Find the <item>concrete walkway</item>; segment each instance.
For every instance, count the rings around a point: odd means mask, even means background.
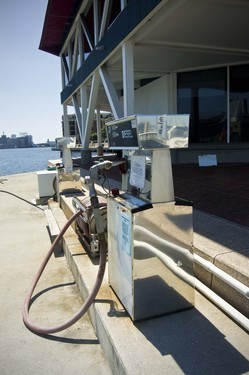
[[[0,325],[0,375],[42,375],[85,374],[89,375],[103,374],[107,375],[111,373],[98,340],[87,316],[83,317],[77,324],[63,332],[48,336],[38,336],[28,330],[23,324],[21,309],[28,288],[50,246],[50,242],[45,215],[42,211],[10,195],[0,192],[0,239],[1,267],[0,298],[1,302]],[[34,303],[31,309],[31,313],[34,321],[45,326],[52,326],[63,322],[70,317],[81,306],[82,302],[70,270],[64,257],[55,258],[53,255],[39,283],[37,292],[44,291]],[[10,176],[0,179],[0,189],[14,193],[30,201],[34,200],[37,193],[36,173],[28,173],[20,175]]]
[[[127,315],[108,285],[106,273],[103,285],[89,313],[94,327],[113,374],[149,375],[154,374],[213,374],[229,374],[234,375],[249,374],[249,335],[208,300],[196,291],[196,307],[179,313],[139,322],[134,324]],[[97,340],[86,317],[70,328],[58,334],[45,337],[40,337],[28,331],[23,324],[21,316],[21,308],[26,291],[42,259],[50,245],[46,225],[46,220],[43,212],[2,192],[0,198],[1,216],[0,220],[2,272],[0,289],[2,305],[1,322],[1,349],[0,360],[1,374],[106,374],[110,372]],[[32,307],[32,317],[45,325],[54,324],[65,320],[81,304],[79,296],[91,290],[97,271],[98,265],[90,260],[86,255],[73,231],[69,231],[63,240],[74,275],[81,277],[72,277],[64,257],[52,258],[37,291],[43,292]],[[2,181],[1,189],[13,192],[29,200],[33,199],[37,194],[36,175],[31,173],[7,177],[7,181]],[[203,218],[202,213],[196,212],[199,224],[197,238],[204,248],[208,240],[207,233],[203,232],[201,221],[207,223],[208,217]],[[53,208],[60,227],[66,220],[63,213],[55,203]],[[74,279],[78,280],[79,294],[74,284]],[[62,284],[69,284],[61,288],[57,286]],[[212,249],[217,244],[213,241]]]

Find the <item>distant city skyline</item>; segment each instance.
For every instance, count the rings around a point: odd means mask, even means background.
[[[0,137],[0,149],[24,148],[42,147],[47,146],[54,147],[56,144],[55,140],[51,140],[47,139],[46,141],[40,142],[34,142],[33,140],[33,136],[30,134],[22,132],[18,134],[20,135],[18,136],[17,137],[15,133],[10,136],[6,135],[3,131],[3,133]]]
[[[22,2],[18,0],[12,0],[9,2],[1,2],[0,23],[1,65],[0,76],[1,83],[0,96],[1,107],[0,120],[0,134],[17,134],[23,132],[18,129],[25,129],[25,132],[32,134],[35,143],[41,143],[48,138],[52,140],[62,135],[61,128],[61,122],[63,110],[60,101],[61,84],[60,59],[57,57],[39,50],[39,45],[42,33],[43,26],[48,0],[42,0],[37,1],[29,0]]]
[[[23,131],[15,133],[7,134],[4,130],[0,136],[0,139],[2,136],[6,136],[8,138],[19,138],[23,137],[30,136],[33,138],[33,135]],[[36,143],[47,143],[49,141],[55,141],[55,138],[51,139],[45,136],[43,140],[40,142],[33,142]]]

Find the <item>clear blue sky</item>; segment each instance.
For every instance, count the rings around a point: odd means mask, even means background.
[[[49,54],[38,49],[41,37],[47,4],[48,0],[9,0],[7,1],[1,1],[0,10],[0,101],[0,136],[4,133],[8,136],[22,132],[26,132],[32,135],[34,143],[45,142],[48,138],[52,140],[61,135],[61,126],[62,106],[60,102],[61,82],[60,65],[60,61],[59,57]]]

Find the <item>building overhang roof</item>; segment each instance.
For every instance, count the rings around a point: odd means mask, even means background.
[[[161,77],[173,72],[179,72],[230,65],[249,64],[249,44],[248,40],[249,30],[248,16],[249,8],[249,0],[152,0],[148,1],[140,0],[129,0],[124,10],[119,15],[117,9],[115,9],[110,26],[96,48],[89,54],[82,66],[63,90],[61,97],[63,103],[67,102],[80,85],[84,82],[91,86],[89,78],[95,69],[103,65],[107,69],[116,90],[122,90],[123,73],[122,68],[123,61],[121,45],[124,40],[130,40],[133,44],[134,80],[137,88],[146,81]],[[84,5],[84,15],[88,28],[92,30],[93,26],[93,15],[91,11],[91,0],[49,0],[39,49],[58,56],[62,53],[64,45],[78,13],[82,11]],[[107,109],[108,103],[104,102],[99,105],[102,110]],[[134,17],[138,20],[134,27],[131,27]],[[113,5],[120,4],[116,0]],[[149,10],[146,15],[145,8]],[[105,0],[101,0],[102,6]],[[122,38],[118,38],[121,34]]]
[[[42,34],[40,42],[39,49],[52,54],[59,56],[61,49],[68,34],[74,19],[77,14],[79,8],[82,3],[82,0],[72,0],[68,1],[56,0],[49,0],[48,3],[44,22]]]

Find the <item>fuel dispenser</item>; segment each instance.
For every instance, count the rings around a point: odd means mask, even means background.
[[[107,224],[106,220],[106,203],[101,201],[95,188],[101,174],[114,167],[114,162],[107,160],[100,160],[91,167],[85,181],[89,188],[89,195],[81,199],[74,197],[73,201],[76,211],[64,226],[49,250],[32,282],[25,299],[22,310],[23,320],[26,326],[32,331],[44,334],[59,332],[69,327],[82,317],[92,304],[100,288],[105,271],[107,243],[108,249],[109,283],[133,320],[138,320],[182,310],[194,305],[194,266],[192,248],[192,206],[187,202],[174,198],[170,148],[187,147],[189,115],[174,115],[148,116],[134,115],[107,124],[109,148],[115,150],[123,150],[124,156],[117,164],[127,164],[121,170],[125,172],[122,185],[122,191],[116,188],[107,196]],[[68,320],[62,324],[49,328],[36,325],[29,317],[29,309],[34,290],[55,248],[71,224],[80,218],[82,225],[82,233],[89,237],[88,244],[93,257],[99,252],[100,258],[96,281],[92,290],[82,307]]]
[[[115,190],[108,196],[107,207],[108,237],[108,257],[109,283],[132,319],[138,320],[178,311],[191,307],[194,303],[194,266],[192,248],[193,227],[192,222],[192,206],[187,202],[176,199],[174,195],[170,148],[187,147],[188,141],[189,115],[163,115],[159,116],[149,115],[135,115],[107,123],[107,132],[110,150],[123,150],[127,158],[129,167],[127,175],[123,180],[123,192]]]

